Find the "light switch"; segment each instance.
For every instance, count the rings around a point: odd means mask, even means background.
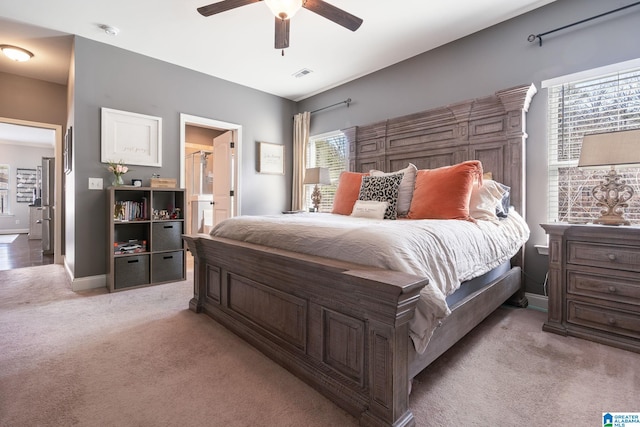
[[[101,178],[89,178],[88,184],[90,190],[102,190],[103,188],[103,179]]]

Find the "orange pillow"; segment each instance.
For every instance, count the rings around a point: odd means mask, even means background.
[[[474,160],[430,170],[418,170],[410,210],[408,215],[409,219],[458,219],[474,221],[469,214],[469,202],[474,182],[477,178],[478,185],[482,185],[482,165],[480,161]]]
[[[343,171],[340,175],[338,184],[333,203],[332,214],[351,215],[355,203],[358,198],[362,181],[362,177],[370,174],[362,173]]]

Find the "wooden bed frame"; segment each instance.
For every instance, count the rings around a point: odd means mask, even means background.
[[[220,238],[184,235],[184,239],[194,257],[194,296],[189,305],[191,310],[204,313],[228,328],[359,419],[362,426],[410,426],[416,424],[408,405],[411,379],[454,344],[500,305],[511,298],[515,304],[526,306],[522,282],[523,250],[512,260],[513,267],[503,276],[451,307],[452,312],[436,330],[424,354],[417,354],[409,337],[407,324],[413,315],[420,291],[427,281],[417,276]],[[358,171],[377,169],[388,171],[403,169],[410,161],[420,169],[448,165],[471,159],[481,160],[486,172],[490,171],[495,179],[511,187],[511,203],[524,216],[524,192],[525,114],[536,89],[532,84],[500,91],[493,95],[344,131],[350,142],[350,169]]]

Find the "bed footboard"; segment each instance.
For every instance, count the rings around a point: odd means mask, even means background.
[[[205,236],[183,236],[194,258],[194,297],[189,304],[192,311],[205,313],[232,331],[359,419],[362,426],[411,426],[416,423],[408,407],[408,356],[409,346],[408,321],[412,318],[420,291],[427,283],[426,279],[403,273],[378,269],[329,259],[305,255],[224,239]]]

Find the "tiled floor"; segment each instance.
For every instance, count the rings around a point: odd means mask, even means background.
[[[19,268],[51,264],[53,263],[53,255],[42,255],[42,241],[38,239],[29,240],[27,234],[19,234],[17,238],[11,243],[0,243],[0,270],[7,270]]]

